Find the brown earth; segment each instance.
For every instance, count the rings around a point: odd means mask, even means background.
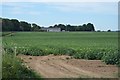
[[[91,60],[77,59],[73,59],[69,56],[61,55],[63,56],[55,56],[51,55],[45,56],[30,56],[22,55],[18,55],[18,57],[19,57],[24,61],[25,65],[31,69],[32,69],[41,75],[42,77],[47,78],[117,78],[118,68],[114,65],[107,65],[101,61],[99,60]]]

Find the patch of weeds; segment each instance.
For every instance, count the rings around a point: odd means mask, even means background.
[[[107,64],[117,64],[119,67],[120,63],[120,55],[116,50],[116,52],[104,54],[103,58],[101,59]]]

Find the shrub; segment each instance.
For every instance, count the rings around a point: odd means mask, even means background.
[[[76,53],[72,56],[76,59],[81,59],[81,54],[77,53]]]
[[[120,65],[120,54],[117,50],[116,52],[104,54],[103,58],[101,59],[107,64],[115,64]]]
[[[64,54],[71,56],[72,56],[77,52],[75,50],[71,49],[66,49],[66,53]]]
[[[85,55],[85,59],[91,60],[95,60],[96,58],[96,53],[89,52],[91,53],[86,53]]]

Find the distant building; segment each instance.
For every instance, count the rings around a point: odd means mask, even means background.
[[[49,28],[48,27],[47,32],[61,32],[61,28]]]
[[[61,32],[61,28],[42,28],[40,29],[48,32]]]

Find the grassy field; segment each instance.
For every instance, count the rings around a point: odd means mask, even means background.
[[[93,59],[101,59],[107,63],[108,64],[117,64],[120,62],[118,52],[118,33],[116,32],[57,32],[59,33],[55,32],[17,32],[11,35],[5,36],[3,38],[3,42],[4,48],[6,52],[10,52],[19,54],[34,55],[34,56],[45,55],[51,54],[58,55],[69,55],[74,57],[75,58]]]

